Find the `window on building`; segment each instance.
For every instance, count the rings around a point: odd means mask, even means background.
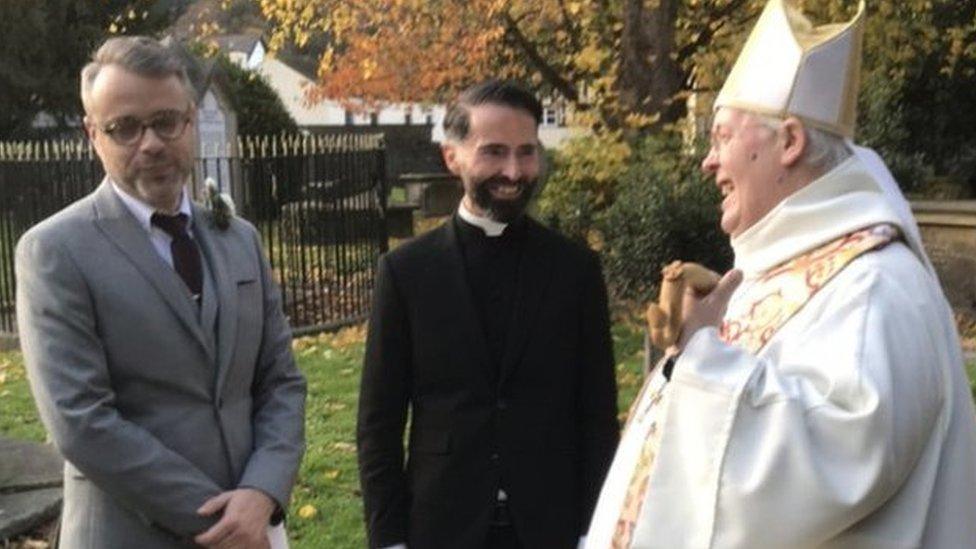
[[[376,112],[371,112],[369,116],[370,124],[374,126],[378,125],[378,113]]]
[[[543,116],[542,125],[547,126],[556,126],[560,125],[559,114],[558,110],[555,106],[546,106],[543,110]]]
[[[348,109],[345,109],[345,125],[350,126],[354,125],[355,124],[354,115],[352,111]]]
[[[404,119],[404,124],[410,126],[408,125],[412,125],[412,109],[408,108],[405,110]]]

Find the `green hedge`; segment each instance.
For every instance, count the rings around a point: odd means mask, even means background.
[[[553,156],[553,170],[539,203],[540,217],[569,237],[586,241],[601,252],[610,295],[617,302],[645,302],[655,296],[662,266],[676,259],[699,262],[719,272],[730,268],[732,257],[727,238],[719,227],[719,194],[711,178],[701,173],[699,166],[704,150],[704,144],[688,145],[676,134],[662,133],[645,138],[632,147],[623,145],[612,136],[591,136],[576,140]],[[599,161],[602,154],[607,162]]]
[[[539,217],[551,226],[571,238],[585,242],[595,229],[599,218],[614,201],[618,183],[629,168],[631,149],[617,134],[595,134],[578,137],[565,143],[558,149],[549,152],[547,162],[551,167],[543,190],[537,204]]]
[[[618,185],[616,199],[601,218],[599,225],[604,241],[602,253],[608,283],[615,299],[646,301],[654,297],[660,278],[660,268],[674,260],[695,261],[721,273],[731,267],[732,255],[727,236],[720,230],[720,195],[711,178],[704,175],[699,168],[702,147],[687,147],[677,137],[646,138],[637,148],[628,171]]]

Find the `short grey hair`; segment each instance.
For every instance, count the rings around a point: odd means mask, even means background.
[[[839,165],[853,154],[845,139],[838,135],[816,128],[804,123],[803,127],[807,138],[807,145],[800,161],[803,165],[818,171],[826,172],[831,170]],[[749,113],[765,126],[775,131],[780,129],[783,119],[761,114]]]
[[[93,54],[91,61],[81,70],[81,99],[86,112],[90,110],[91,91],[95,80],[102,68],[111,65],[117,66],[127,71],[144,77],[161,78],[176,76],[184,88],[190,101],[194,103],[195,93],[194,88],[190,80],[183,60],[175,50],[152,38],[144,36],[124,36],[107,39]]]

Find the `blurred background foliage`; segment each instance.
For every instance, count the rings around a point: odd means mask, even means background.
[[[79,0],[2,0],[4,17],[0,21],[0,139],[38,138],[80,121],[77,74],[92,48],[110,35],[141,33],[203,38],[226,32],[261,32],[275,52],[319,75],[308,98],[357,97],[369,102],[446,101],[466,86],[489,77],[515,78],[527,83],[548,101],[564,105],[571,114],[569,122],[590,132],[551,154],[550,178],[537,207],[541,217],[566,233],[602,250],[615,294],[632,297],[646,293],[630,272],[655,272],[668,257],[653,257],[640,251],[651,246],[720,267],[727,252],[700,224],[716,219],[713,191],[696,169],[702,150],[698,143],[708,131],[712,101],[766,0],[475,0],[460,2],[421,0],[117,0],[93,3]],[[976,199],[976,0],[875,0],[868,2],[856,141],[877,149],[911,197]],[[256,77],[227,69],[238,86],[234,96],[245,115],[244,133],[291,130]],[[856,0],[793,0],[818,23],[849,20],[857,10]],[[30,126],[41,112],[56,126],[42,131]],[[687,246],[714,244],[709,254]]]
[[[552,155],[553,169],[537,204],[539,218],[575,239],[586,242],[600,253],[612,299],[619,303],[642,303],[656,295],[659,269],[676,258],[701,263],[719,272],[730,268],[732,256],[728,240],[719,227],[719,191],[699,169],[699,160],[707,145],[702,139],[688,144],[678,132],[662,131],[639,139],[631,145],[622,144],[616,135],[598,135],[581,137]],[[608,158],[606,162],[599,162],[601,155]]]

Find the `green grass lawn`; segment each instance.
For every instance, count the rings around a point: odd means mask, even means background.
[[[354,430],[363,351],[364,329],[358,326],[338,333],[300,339],[295,342],[296,357],[308,380],[307,429],[308,448],[293,497],[288,527],[293,549],[358,548],[365,546],[361,501],[356,466]],[[38,419],[28,388],[19,352],[0,353],[0,436],[43,441],[46,433]],[[638,390],[642,343],[639,333],[622,326],[613,328],[617,353],[621,408],[624,412]]]
[[[309,382],[309,395],[307,409],[307,433],[308,447],[290,509],[289,533],[294,549],[357,548],[365,546],[362,513],[362,503],[357,476],[354,437],[354,428],[363,350],[364,331],[362,326],[331,334],[297,340],[295,346],[297,359]],[[31,400],[19,352],[0,353],[0,436],[44,441],[45,435]],[[642,338],[637,330],[618,324],[613,329],[619,387],[619,408],[623,415],[636,394],[641,380]],[[976,379],[976,360],[967,365],[971,379]]]
[[[0,354],[0,436],[37,441],[45,441],[45,431],[38,417],[28,386],[20,352],[7,352]]]
[[[972,390],[974,400],[976,400],[976,359],[971,359],[973,360],[968,361],[966,367]]]

